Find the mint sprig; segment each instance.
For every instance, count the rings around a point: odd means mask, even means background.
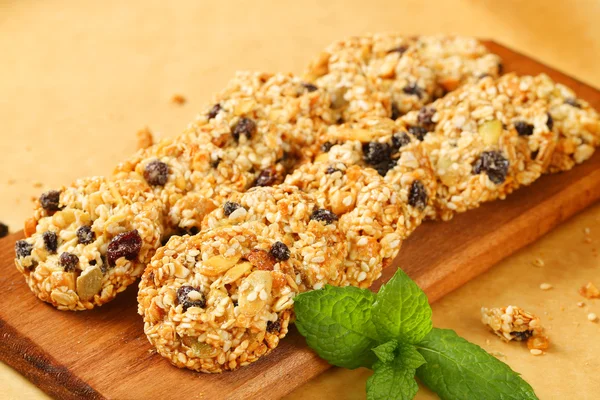
[[[321,290],[302,293],[295,298],[296,325],[310,347],[331,364],[347,368],[367,367],[373,369],[374,373],[367,381],[367,396],[368,400],[391,399],[413,399],[418,390],[415,375],[443,399],[537,399],[533,389],[516,372],[478,346],[467,341],[450,330],[432,329],[431,310],[424,292],[402,271],[398,270],[394,276],[376,295],[367,290],[351,287],[343,288],[328,286]]]

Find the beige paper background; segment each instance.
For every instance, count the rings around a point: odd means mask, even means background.
[[[593,0],[558,1],[474,0],[443,1],[339,0],[224,2],[194,1],[132,1],[0,0],[0,219],[16,231],[31,209],[30,198],[43,190],[69,182],[78,176],[108,174],[115,163],[135,150],[135,131],[147,125],[158,138],[177,134],[237,69],[300,72],[309,59],[332,40],[371,31],[399,31],[407,34],[458,33],[491,38],[542,61],[595,86],[600,87],[600,3]],[[600,242],[600,209],[597,205],[434,305],[435,326],[451,328],[490,351],[504,354],[503,360],[525,376],[542,399],[600,399],[600,326],[585,319],[590,310],[600,314],[600,302],[586,300],[585,308],[577,308],[579,286],[592,279],[600,286],[600,265],[596,250]],[[554,346],[543,357],[532,357],[523,346],[504,344],[485,331],[478,321],[480,305],[499,306],[514,303],[542,316]],[[289,399],[364,398],[364,386],[369,372],[333,369],[291,394]],[[45,395],[15,372],[0,363],[0,399],[40,399]],[[174,93],[183,94],[189,101],[181,107],[169,102]],[[553,283],[555,289],[545,292],[538,289],[541,282]],[[539,256],[546,262],[544,268],[534,267],[531,262]],[[583,229],[589,226],[591,243],[585,243]],[[417,398],[434,398],[424,390]]]

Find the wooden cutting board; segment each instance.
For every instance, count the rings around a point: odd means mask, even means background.
[[[178,369],[153,352],[143,333],[143,322],[136,312],[136,286],[131,287],[113,302],[92,311],[82,312],[61,312],[37,300],[31,293],[13,263],[15,241],[23,237],[22,231],[0,240],[0,360],[16,369],[44,391],[55,398],[116,399],[221,399],[279,398],[330,367],[306,347],[303,338],[293,329],[274,352],[258,362],[234,372],[217,375],[206,375]],[[600,151],[590,160],[566,173],[543,177],[531,186],[518,191],[506,200],[487,204],[445,223],[425,223],[406,241],[399,256],[374,287],[379,287],[400,266],[422,287],[433,302],[491,267],[500,260],[537,239],[558,224],[600,198]],[[524,74],[546,73],[556,80],[573,88],[579,96],[600,110],[600,95],[599,91],[498,44],[487,40],[486,45],[503,58],[506,70]]]

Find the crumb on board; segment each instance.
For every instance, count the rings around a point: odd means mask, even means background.
[[[588,299],[600,299],[600,291],[592,282],[588,282],[586,285],[581,287],[579,291],[580,294],[584,297]]]
[[[171,102],[178,105],[181,105],[185,104],[187,100],[186,99],[183,95],[179,94],[172,95]]]
[[[137,140],[137,148],[140,149],[145,149],[153,145],[154,141],[153,135],[151,131],[150,131],[148,127],[144,127],[144,128],[139,130],[136,134]]]
[[[598,316],[594,313],[592,312],[587,315],[588,320],[592,322],[597,322],[598,320]]]
[[[553,285],[549,283],[541,283],[540,285],[540,289],[545,291],[553,288]]]
[[[537,267],[543,267],[545,265],[544,260],[538,257],[533,261],[533,265]]]

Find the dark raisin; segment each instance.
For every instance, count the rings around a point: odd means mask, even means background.
[[[212,160],[210,164],[212,168],[217,168],[219,165],[221,161],[221,160],[222,159],[218,158],[214,160]]]
[[[408,131],[412,134],[420,141],[422,141],[427,133],[429,132],[426,128],[419,126],[408,126]]]
[[[553,119],[550,113],[547,113],[547,121],[546,123],[549,130],[552,131],[554,123]]]
[[[389,170],[394,168],[397,164],[397,160],[395,159],[389,159],[381,162],[372,166],[381,176],[385,176]]]
[[[514,331],[516,332],[510,332],[510,335],[514,336],[516,341],[525,341],[531,337],[532,335],[532,331],[524,331],[520,332]]]
[[[226,216],[228,216],[232,214],[237,209],[243,207],[238,203],[234,202],[226,201],[223,206],[224,214]]]
[[[303,83],[302,86],[309,92],[313,92],[318,90],[318,87],[315,85],[311,83]]]
[[[338,220],[338,216],[332,212],[328,210],[324,209],[318,209],[314,211],[313,211],[310,217],[311,220],[315,220],[319,221],[327,223],[325,224],[330,224]]]
[[[17,258],[23,258],[28,256],[31,255],[32,250],[33,246],[24,240],[20,240],[15,243],[15,252],[17,256]]]
[[[504,67],[503,63],[499,62],[497,66],[498,75],[502,75],[504,72]]]
[[[233,138],[238,141],[241,135],[247,136],[245,137],[250,140],[255,133],[257,128],[255,123],[252,119],[246,118],[241,118],[234,127],[232,131]]]
[[[397,151],[398,150],[404,146],[409,144],[411,140],[409,135],[405,132],[398,132],[393,134],[392,139],[392,148]]]
[[[167,164],[158,160],[154,160],[146,165],[144,172],[144,177],[149,184],[155,186],[164,186],[168,180],[169,168]]]
[[[92,261],[91,259],[88,263],[89,265],[94,266],[98,263],[97,262],[94,258]]]
[[[330,166],[325,170],[326,174],[332,174],[339,171],[340,172],[342,172],[343,171],[339,169],[332,166]]]
[[[9,227],[5,224],[0,222],[0,238],[2,238],[8,235],[9,231]]]
[[[70,272],[74,271],[79,262],[79,259],[77,255],[71,253],[65,252],[64,252],[59,256],[59,261],[60,265],[64,268],[65,272]]]
[[[280,261],[285,261],[289,259],[290,257],[290,251],[288,247],[283,242],[279,241],[276,241],[272,246],[270,250],[270,254],[277,260]]]
[[[567,104],[573,107],[580,108],[581,108],[581,106],[577,99],[573,98],[569,98],[565,99],[565,104]]]
[[[426,207],[428,199],[428,195],[424,185],[421,181],[415,180],[411,185],[409,192],[408,199],[408,204],[421,210],[422,210]]]
[[[211,119],[215,118],[222,108],[220,104],[216,103],[211,109],[208,114],[208,118]]]
[[[198,227],[193,226],[186,230],[186,234],[193,236],[199,233],[199,231],[200,231]]]
[[[420,99],[422,98],[423,94],[423,89],[422,89],[415,83],[413,83],[408,85],[403,88],[403,92],[410,95],[415,95]]]
[[[509,162],[499,151],[487,151],[482,153],[479,159],[473,164],[473,173],[478,174],[485,172],[491,181],[496,184],[500,184],[504,182],[508,171]]]
[[[50,253],[56,253],[57,248],[58,244],[58,241],[56,233],[51,231],[47,231],[42,234],[43,241],[46,248]]]
[[[534,160],[536,159],[539,153],[539,148],[538,150],[532,151],[530,155],[531,159]]]
[[[487,73],[483,73],[479,75],[478,78],[478,79],[482,79],[491,76]]]
[[[76,232],[79,244],[89,244],[95,241],[95,233],[92,231],[91,226],[87,226],[82,226],[78,228]]]
[[[330,151],[331,147],[333,147],[334,143],[327,141],[321,145],[321,151],[325,152],[326,153]]]
[[[436,112],[435,108],[431,107],[422,107],[419,111],[417,119],[419,124],[431,131],[434,126],[435,128],[435,124],[433,121],[433,116],[434,116]]]
[[[371,165],[375,165],[383,161],[389,160],[391,156],[391,149],[389,145],[385,143],[375,142],[369,142],[364,144],[363,145],[363,155],[365,162]]]
[[[391,106],[391,119],[395,120],[399,118],[402,114],[400,110],[395,102],[393,102]]]
[[[272,333],[279,333],[279,332],[281,329],[281,325],[279,320],[273,322],[268,320],[266,328],[267,332]]]
[[[254,182],[253,186],[271,186],[277,183],[279,176],[276,171],[274,167],[270,167],[261,171]]]
[[[123,257],[129,260],[134,260],[138,255],[142,246],[142,239],[137,230],[127,231],[114,237],[108,245],[107,252],[107,261],[110,266],[114,266],[119,258]]]
[[[401,55],[408,49],[408,46],[404,45],[402,45],[395,48],[393,48],[387,51],[388,54],[397,52],[398,53]]]
[[[514,123],[515,128],[520,136],[530,136],[533,134],[534,126],[523,121],[518,121]]]
[[[199,288],[195,288],[191,286],[186,285],[180,287],[177,291],[177,295],[178,303],[182,305],[184,313],[189,307],[194,307],[205,308],[205,298],[200,289]],[[199,298],[193,300],[189,298],[189,294],[193,291],[199,292]]]
[[[56,211],[60,210],[59,204],[60,192],[55,190],[51,190],[44,193],[40,196],[39,200],[42,207],[47,211]]]
[[[339,125],[344,123],[345,122],[343,118],[344,117],[340,117],[335,121],[337,122],[335,123]]]

